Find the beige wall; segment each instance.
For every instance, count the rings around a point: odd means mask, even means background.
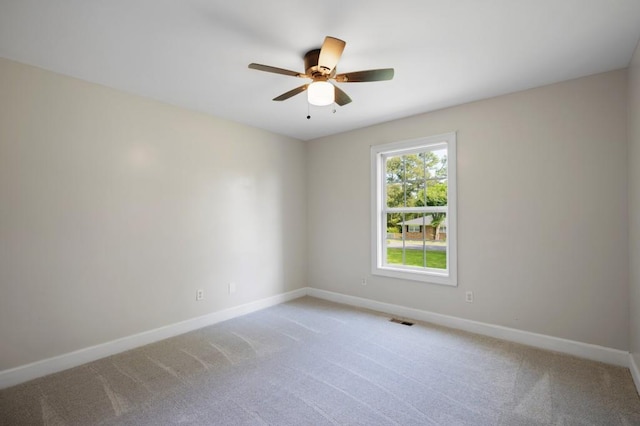
[[[0,371],[305,286],[306,262],[305,146],[302,142],[123,93],[6,60],[0,61]],[[195,302],[197,288],[205,289],[205,301]],[[237,283],[237,294],[228,295],[228,282]]]
[[[625,350],[629,348],[629,269],[631,273],[632,350],[640,354],[640,278],[639,219],[627,213],[640,210],[639,52],[630,71],[628,128],[626,71],[611,72],[404,119],[306,143],[152,101],[16,63],[0,59],[0,357],[0,371],[308,285],[347,294]],[[370,276],[370,218],[369,145],[458,131],[459,251],[459,286],[455,288]],[[464,303],[464,291],[474,290],[474,304]],[[205,302],[194,301],[197,288],[205,289]],[[227,285],[236,282],[238,293],[228,296]],[[631,142],[627,163],[627,129]],[[492,233],[481,233],[493,222]]]
[[[629,204],[630,232],[629,236],[630,284],[631,331],[630,338],[631,351],[636,363],[640,367],[640,44],[639,44],[632,59],[628,73],[629,97],[628,133],[629,139]]]
[[[309,283],[312,287],[623,350],[628,350],[629,324],[627,178],[627,99],[626,70],[611,72],[455,107],[317,140],[308,143],[308,201]],[[370,145],[445,133],[457,130],[458,156],[458,206],[459,287],[455,288],[370,275]],[[465,304],[464,291],[473,290],[476,301]],[[360,285],[363,277],[368,277],[368,286]]]

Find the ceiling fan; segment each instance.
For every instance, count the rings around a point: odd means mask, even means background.
[[[353,100],[342,90],[330,81],[341,83],[367,82],[391,80],[394,75],[394,69],[390,68],[361,71],[337,74],[336,66],[341,56],[346,44],[343,40],[327,36],[321,48],[309,51],[304,56],[305,73],[301,73],[271,66],[254,63],[249,64],[248,68],[268,72],[302,78],[312,79],[313,81],[291,90],[273,99],[275,101],[283,101],[307,90],[309,104],[321,106],[329,105],[334,102],[340,106],[346,105]]]

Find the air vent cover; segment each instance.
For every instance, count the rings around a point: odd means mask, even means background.
[[[412,322],[407,321],[395,318],[391,318],[390,321],[396,323],[408,326],[411,326],[415,324]]]

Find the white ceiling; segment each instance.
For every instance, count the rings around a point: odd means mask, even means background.
[[[0,56],[133,93],[305,140],[480,99],[627,66],[640,35],[640,0],[370,0],[366,1],[234,0],[0,0]],[[302,84],[305,80],[247,69],[248,63],[255,62],[303,72],[303,53],[320,46],[326,34],[343,39],[348,43],[338,66],[338,72],[395,67],[395,79],[387,82],[340,84],[354,101],[343,107],[311,107],[312,120],[307,120],[306,96],[302,94],[281,103],[270,99]]]

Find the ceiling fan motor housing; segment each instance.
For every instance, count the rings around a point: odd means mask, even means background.
[[[331,70],[327,69],[319,69],[318,65],[320,49],[315,49],[306,53],[304,57],[304,61],[305,71],[306,75],[313,77],[314,79],[320,77],[328,77]]]

